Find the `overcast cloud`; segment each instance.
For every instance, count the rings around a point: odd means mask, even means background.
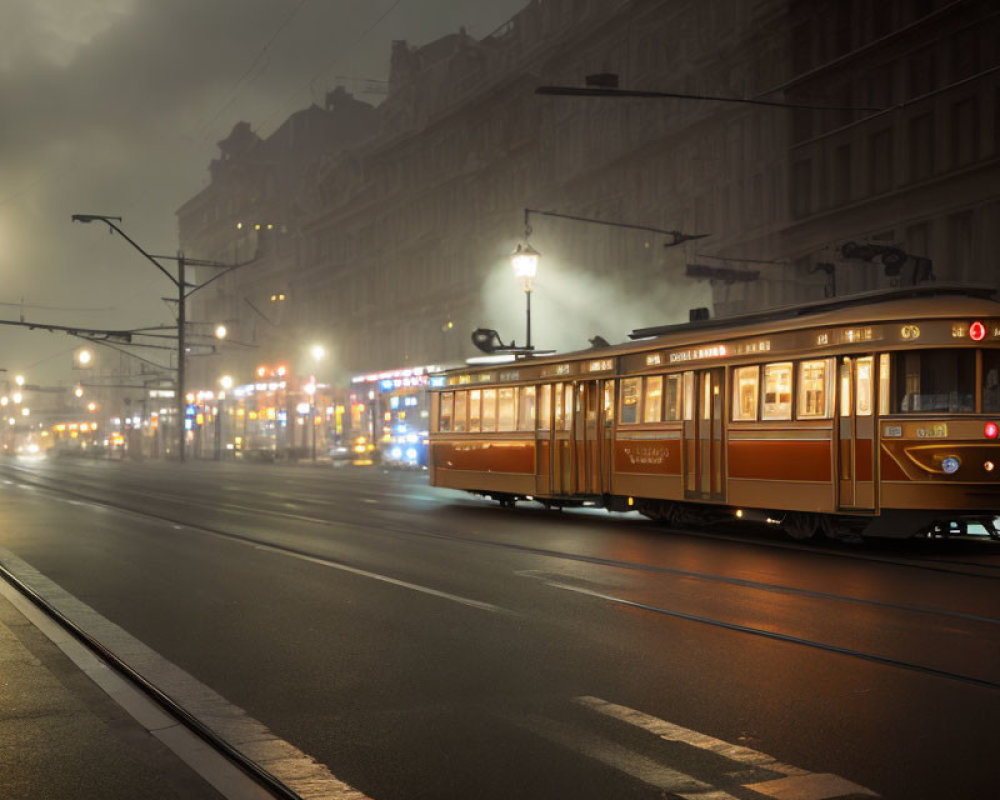
[[[342,81],[361,98],[377,104],[379,97],[361,94],[369,79],[386,79],[391,40],[403,38],[420,45],[465,26],[472,36],[484,37],[518,11],[527,0],[98,0],[0,0],[0,304],[1,319],[24,317],[30,321],[119,329],[173,321],[163,297],[173,290],[168,281],[124,242],[96,227],[70,223],[74,212],[123,215],[123,228],[150,253],[172,253],[177,249],[175,210],[207,183],[209,161],[218,154],[216,142],[225,137],[237,121],[246,120],[261,136],[268,136],[289,114],[313,101],[322,104],[325,92]],[[71,380],[70,355],[79,342],[64,335],[0,326],[0,368],[27,372],[33,383]]]

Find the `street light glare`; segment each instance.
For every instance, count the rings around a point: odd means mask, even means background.
[[[15,376],[15,383],[19,386],[24,386],[25,382],[25,378],[23,374],[19,374]]]
[[[82,348],[76,352],[76,360],[79,365],[84,367],[90,365],[93,359],[93,355],[92,351],[86,348]]]
[[[219,339],[223,339],[226,337],[228,332],[226,326],[223,324],[218,324],[215,329],[215,337]]]
[[[323,359],[326,353],[325,348],[321,345],[317,344],[312,346],[310,351],[312,356],[315,361],[319,361]]]
[[[233,377],[229,375],[225,375],[220,378],[220,385],[227,391],[232,388],[233,384]]]

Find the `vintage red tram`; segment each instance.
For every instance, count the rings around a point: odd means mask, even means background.
[[[994,519],[1000,514],[1000,305],[989,288],[926,286],[820,302],[761,314],[634,331],[632,342],[598,349],[451,371],[432,393],[430,473],[432,485],[466,490],[510,504],[525,498],[556,506],[587,503],[615,510],[634,509],[672,523],[732,516],[773,522],[798,539],[822,532],[835,537],[879,536],[902,537],[930,531],[948,534],[977,522],[995,537]]]

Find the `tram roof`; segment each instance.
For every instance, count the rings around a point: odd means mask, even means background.
[[[763,312],[633,330],[629,337],[633,340],[607,346],[533,357],[516,362],[522,364],[544,364],[579,358],[594,358],[602,354],[619,355],[641,351],[655,345],[657,339],[670,338],[670,346],[694,345],[712,338],[749,336],[816,327],[871,323],[883,320],[949,318],[958,316],[983,317],[1000,316],[1000,303],[995,298],[997,291],[994,287],[948,284],[935,284],[900,289],[884,290],[778,308]],[[496,368],[496,365],[467,365],[462,371]]]
[[[635,340],[695,331],[709,331],[721,328],[740,328],[760,324],[800,321],[783,327],[794,329],[829,323],[848,323],[866,320],[873,321],[890,312],[894,316],[901,312],[917,315],[921,317],[948,316],[964,313],[983,313],[994,314],[1000,311],[1000,305],[994,298],[998,291],[993,287],[980,285],[938,284],[926,284],[918,286],[870,292],[781,307],[765,311],[742,315],[636,329],[629,334],[630,339]],[[975,309],[957,309],[951,303],[943,308],[932,300],[945,296],[988,301],[997,308],[976,304]],[[837,317],[829,320],[824,316],[836,313]],[[858,314],[844,313],[857,308]]]

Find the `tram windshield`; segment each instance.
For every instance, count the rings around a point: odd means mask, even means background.
[[[894,359],[893,380],[893,413],[967,413],[975,411],[975,352],[971,350],[941,350],[922,350],[899,353]]]

